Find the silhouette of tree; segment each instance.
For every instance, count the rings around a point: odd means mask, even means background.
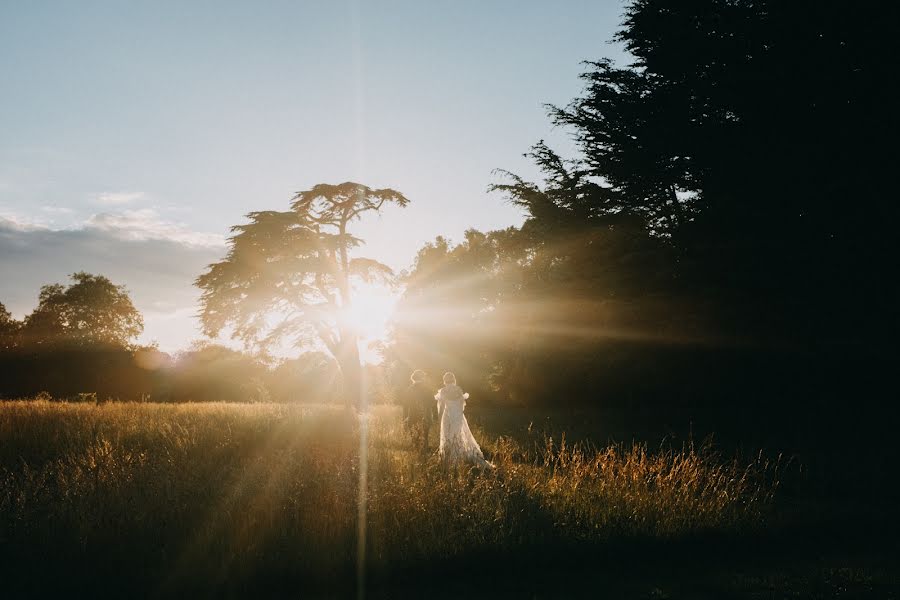
[[[881,85],[894,55],[880,10],[846,10],[833,3],[786,3],[767,0],[688,0],[674,4],[665,0],[635,0],[627,5],[624,23],[616,37],[636,57],[633,65],[617,69],[608,59],[587,63],[584,92],[565,108],[549,107],[552,122],[570,129],[581,155],[567,164],[541,143],[533,149],[532,158],[549,176],[546,190],[512,176],[512,183],[495,186],[529,211],[544,236],[548,227],[594,219],[599,215],[638,219],[649,233],[667,240],[672,252],[670,294],[699,296],[694,304],[741,336],[817,339],[823,337],[853,339],[879,329],[879,320],[897,301],[897,283],[868,275],[889,272],[897,213],[886,150],[885,124],[896,122],[896,112]]]
[[[418,251],[413,270],[405,278],[406,288],[398,304],[393,335],[395,341],[385,349],[386,360],[395,364],[396,380],[404,384],[413,368],[426,369],[439,378],[443,371],[452,369],[471,386],[486,383],[492,366],[510,343],[499,313],[504,298],[513,292],[518,284],[519,271],[509,244],[515,229],[486,233],[473,230],[467,231],[463,242],[455,246],[441,236]]]
[[[0,307],[0,396],[21,397],[47,391],[57,397],[71,397],[83,392],[95,392],[98,398],[120,398],[139,399],[150,392],[151,371],[135,365],[134,355],[136,348],[132,343],[144,328],[142,316],[133,305],[124,286],[114,284],[106,277],[79,272],[72,275],[70,285],[55,284],[42,286],[37,307],[20,323],[10,319],[8,311]]]
[[[30,345],[51,345],[60,343],[82,345],[103,345],[125,347],[143,331],[143,317],[133,305],[125,287],[113,284],[107,277],[82,272],[71,274],[73,283],[67,286],[59,284],[46,285],[41,288],[38,305],[32,313],[26,317],[22,329],[23,343]]]
[[[471,363],[475,372],[505,387],[523,385],[533,399],[543,387],[548,398],[565,396],[565,380],[580,381],[580,388],[617,377],[630,395],[652,384],[638,373],[653,364],[658,386],[686,386],[685,397],[728,386],[732,378],[766,380],[748,371],[767,355],[739,351],[748,345],[778,353],[788,347],[834,347],[861,337],[891,339],[882,320],[897,304],[897,281],[891,277],[897,208],[890,182],[883,125],[895,119],[889,96],[879,89],[892,56],[878,11],[838,10],[837,5],[745,0],[631,1],[618,37],[635,57],[635,64],[618,68],[606,59],[587,63],[584,92],[564,108],[549,106],[551,121],[570,130],[581,153],[566,161],[541,141],[529,153],[544,175],[540,185],[502,170],[503,182],[491,186],[527,212],[523,227],[502,232],[471,232],[455,247],[442,237],[422,248],[406,285],[391,360],[436,368]],[[711,361],[703,348],[724,342],[717,379],[695,371],[690,358]],[[791,377],[768,366],[769,379],[778,390],[791,390]],[[805,355],[794,365],[803,370],[819,359]],[[505,263],[501,249],[516,249],[515,259]],[[693,348],[675,353],[671,344],[689,342]],[[433,316],[430,320],[414,317],[417,310]],[[691,382],[707,381],[706,391]]]
[[[0,303],[0,350],[7,350],[13,348],[16,343],[16,337],[21,324],[14,319],[3,303]]]
[[[684,131],[672,153],[689,157],[686,165],[697,184],[702,210],[696,223],[683,231],[681,242],[703,281],[736,296],[749,293],[753,299],[765,297],[780,309],[791,311],[795,322],[822,304],[818,297],[838,279],[859,280],[845,257],[880,244],[893,234],[881,226],[897,217],[895,204],[885,201],[884,156],[879,126],[894,111],[878,88],[892,53],[880,31],[879,11],[843,10],[833,3],[727,2],[723,0],[689,1],[673,5],[653,0],[642,0],[631,4],[618,37],[637,58],[636,69],[676,90],[683,107],[673,129]],[[861,232],[870,242],[860,245]],[[747,185],[756,178],[762,185]]]
[[[512,182],[491,185],[490,190],[503,193],[516,205],[525,209],[527,219],[515,236],[520,247],[527,248],[528,277],[523,288],[533,291],[538,286],[552,283],[551,287],[575,283],[595,297],[608,299],[632,297],[671,285],[671,278],[665,271],[671,263],[669,244],[664,242],[660,223],[666,219],[647,206],[629,204],[629,195],[595,177],[577,161],[567,163],[544,144],[539,142],[529,154],[544,174],[543,185],[527,182],[512,173],[498,171]]]
[[[542,186],[502,171],[511,182],[491,186],[526,211],[527,217],[522,227],[490,232],[467,231],[464,240],[456,246],[441,237],[421,248],[406,281],[406,289],[398,308],[394,342],[387,355],[404,369],[425,368],[435,372],[450,368],[507,396],[525,398],[554,397],[553,388],[569,381],[588,381],[578,376],[592,370],[591,361],[618,331],[625,330],[635,336],[665,329],[671,312],[661,309],[654,295],[670,286],[671,274],[666,271],[671,259],[668,241],[648,230],[644,216],[622,205],[623,196],[559,157],[541,143],[531,153],[545,174]]]
[[[370,258],[352,256],[352,251],[363,242],[349,232],[351,224],[367,212],[378,212],[388,204],[407,205],[409,200],[392,189],[372,189],[357,183],[348,182],[338,185],[321,184],[295,195],[290,210],[285,212],[269,211],[249,213],[250,223],[233,227],[229,252],[224,261],[212,265],[195,283],[203,290],[201,301],[201,319],[205,334],[212,336],[231,326],[233,338],[264,348],[279,342],[288,342],[300,348],[316,340],[325,346],[341,366],[347,403],[356,403],[360,397],[361,373],[357,332],[349,316],[352,307],[354,286],[360,282],[389,281],[394,276],[390,267]]]
[[[562,163],[553,168],[562,172],[561,177],[594,178],[603,184],[604,195],[592,194],[593,199],[602,199],[605,214],[623,214],[642,218],[649,230],[658,235],[669,236],[692,218],[697,182],[690,168],[691,157],[683,152],[683,137],[697,133],[685,126],[686,100],[677,87],[645,71],[615,68],[609,60],[586,63],[591,69],[581,76],[586,83],[585,93],[565,108],[549,107],[554,124],[571,127],[583,153],[583,160],[576,163],[574,174],[566,175]],[[538,164],[546,169],[551,164],[547,157],[552,153],[541,144],[534,155]]]

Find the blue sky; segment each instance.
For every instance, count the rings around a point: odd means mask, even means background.
[[[192,278],[224,252],[223,237],[250,210],[285,209],[293,192],[319,183],[351,180],[401,190],[413,203],[357,228],[368,241],[367,253],[401,269],[409,265],[420,245],[440,234],[458,240],[466,228],[492,229],[521,223],[521,215],[498,196],[485,193],[495,168],[508,169],[533,179],[538,175],[522,153],[542,138],[565,153],[572,150],[565,133],[551,128],[543,104],[564,104],[580,92],[580,61],[607,57],[626,63],[621,47],[608,43],[621,20],[622,4],[615,1],[364,1],[352,2],[3,2],[0,6],[0,298],[18,317],[33,309],[40,284],[61,281],[74,270],[100,272],[128,286],[148,322],[143,341],[155,340],[171,351],[200,336],[191,315],[196,311]]]

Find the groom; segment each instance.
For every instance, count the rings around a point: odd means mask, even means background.
[[[428,438],[429,430],[433,422],[436,409],[433,392],[425,385],[425,373],[421,370],[415,370],[410,377],[411,383],[404,392],[403,401],[404,417],[406,425],[412,436],[415,448],[420,448],[423,454],[428,453]]]

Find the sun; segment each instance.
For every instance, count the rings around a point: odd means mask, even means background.
[[[397,293],[383,286],[365,285],[354,289],[353,304],[348,308],[343,310],[341,316],[342,321],[356,331],[359,337],[362,358],[367,362],[375,362],[378,358],[374,352],[368,351],[368,346],[374,342],[382,342],[387,340],[390,321],[394,314],[398,298]]]
[[[381,363],[382,358],[377,348],[380,342],[388,342],[391,323],[394,317],[400,295],[398,291],[389,287],[375,284],[359,284],[352,288],[352,304],[348,307],[335,307],[330,312],[329,324],[343,330],[356,333],[361,362],[373,364]],[[271,311],[267,316],[267,326],[275,327],[297,316],[292,312]],[[271,348],[275,356],[291,356],[297,348],[284,343]]]

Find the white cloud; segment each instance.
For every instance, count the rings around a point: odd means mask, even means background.
[[[166,221],[160,218],[159,214],[153,209],[140,209],[115,212],[99,213],[92,216],[84,223],[84,228],[105,232],[123,240],[139,241],[154,240],[168,240],[191,246],[219,247],[224,246],[225,242],[224,236],[193,231],[183,224]]]
[[[67,207],[54,206],[50,205],[41,206],[41,211],[45,213],[52,214],[67,215],[71,215],[75,213],[74,209]]]
[[[3,229],[19,231],[32,231],[40,229],[46,229],[45,225],[31,219],[24,218],[14,214],[5,212],[0,212],[0,233],[2,233]]]
[[[94,203],[105,206],[121,206],[130,204],[144,197],[144,192],[104,192],[94,196]]]

